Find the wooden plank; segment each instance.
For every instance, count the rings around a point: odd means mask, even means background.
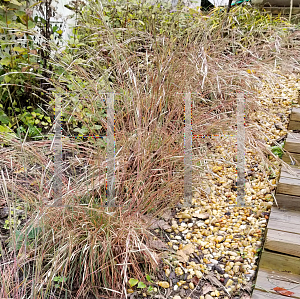
[[[278,14],[280,13],[282,15],[289,15],[290,8],[289,10],[289,8],[279,7],[263,7],[267,12],[271,12],[273,14]],[[298,7],[293,7],[292,12],[293,15],[296,14],[300,13],[300,8]]]
[[[290,121],[288,127],[289,130],[300,130],[300,108],[293,108],[291,113],[290,116]],[[299,100],[300,102],[300,98],[299,96]]]
[[[290,4],[289,0],[263,0],[263,2],[262,2],[265,7],[278,7],[280,8],[285,7],[289,8],[290,6]],[[295,0],[294,2],[293,0],[293,9],[294,7],[298,7],[300,6],[300,2],[299,0]]]
[[[290,116],[290,120],[297,121],[299,122],[299,126],[300,124],[300,108],[293,108]]]
[[[300,242],[300,213],[296,211],[282,210],[279,209],[275,207],[272,207],[270,217],[267,228],[296,234],[299,234],[299,244]]]
[[[288,127],[288,130],[300,130],[300,122],[298,121],[290,120]]]
[[[254,290],[251,298],[254,299],[267,299],[265,298],[270,299],[287,299],[287,297],[286,296],[278,295],[280,294],[269,293],[259,290]],[[290,298],[292,298],[291,296]]]
[[[289,195],[298,196],[300,193],[300,181],[296,179],[281,177],[280,178],[276,192],[278,194],[285,194]]]
[[[299,121],[291,120],[290,120],[288,128],[288,130],[300,130],[300,123]]]
[[[298,234],[290,233],[272,229],[268,229],[267,231],[267,235],[265,243],[265,247],[266,249],[281,253],[288,254],[293,256],[300,257],[300,235]]]
[[[298,196],[294,196],[282,194],[276,194],[275,196],[278,204],[279,208],[286,209],[294,210],[296,211],[300,211],[300,197]]]
[[[300,154],[296,153],[284,153],[283,157],[282,155],[282,160],[290,165],[291,165],[291,159],[294,160],[296,164],[297,162],[299,163],[294,165],[300,165]],[[299,124],[300,126],[300,123]],[[291,158],[290,157],[291,155]]]
[[[300,276],[298,275],[263,269],[260,268],[257,277],[255,285],[256,290],[264,291],[266,295],[271,293],[274,297],[269,298],[277,298],[274,296],[279,294],[272,288],[278,287],[283,288],[287,290],[291,290],[295,294],[291,294],[290,298],[295,298],[300,299]]]
[[[286,168],[282,167],[279,181],[276,192],[278,194],[285,194],[289,195],[298,196],[300,195],[300,169],[299,169],[295,167],[291,167],[292,172],[289,172]]]
[[[297,275],[300,275],[300,267],[299,258],[291,256],[273,252],[264,249],[261,256],[259,264],[259,267],[262,268],[279,271],[282,272],[290,272]]]
[[[279,175],[286,178],[290,178],[300,180],[300,170],[298,168],[290,167],[290,171],[287,167],[283,166],[281,169],[281,174]]]
[[[300,133],[288,133],[286,141],[285,146],[284,148],[289,152],[296,153],[300,153]]]

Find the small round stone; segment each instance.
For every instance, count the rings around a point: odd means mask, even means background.
[[[158,285],[163,288],[169,288],[170,286],[168,282],[164,281],[160,281],[159,283],[158,281]]]

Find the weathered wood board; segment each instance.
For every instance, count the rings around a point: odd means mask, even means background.
[[[288,130],[300,130],[300,122],[298,121],[290,120],[288,128]]]
[[[282,194],[276,194],[276,200],[278,204],[279,208],[284,209],[288,209],[298,211],[300,211],[300,198],[299,196],[295,196]]]
[[[286,151],[293,153],[300,153],[300,133],[288,133],[284,148],[285,148]]]
[[[281,177],[282,175],[287,178],[298,179],[300,180],[300,170],[296,168],[292,167],[287,168],[283,166],[281,170]]]
[[[289,290],[295,294],[291,294],[290,298],[300,298],[300,276],[292,274],[275,271],[268,270],[259,268],[255,286],[255,290],[259,290],[264,292],[265,297],[260,298],[278,298],[276,297],[278,295],[286,298],[286,296],[283,296],[277,293],[274,289],[276,287],[285,288],[283,289]],[[271,297],[267,297],[267,295],[272,295]],[[257,299],[261,297],[256,297]],[[252,298],[255,298],[253,295]]]
[[[276,192],[276,194],[284,194],[298,196],[300,195],[300,169],[299,169],[295,167],[291,169],[293,173],[290,173],[287,169],[283,168],[282,168],[280,177]]]
[[[297,275],[300,275],[300,267],[299,258],[291,256],[273,252],[264,249],[261,256],[259,264],[260,270],[261,268],[265,269],[274,270],[282,272],[290,272]]]
[[[288,298],[288,297],[277,294],[272,293],[268,293],[260,290],[254,290],[251,298],[254,299],[284,299]],[[290,298],[292,298],[291,296]]]
[[[300,124],[300,108],[293,108],[290,116],[290,120],[297,121],[299,122],[299,126]]]
[[[282,15],[289,15],[290,9],[287,7],[264,7],[264,10],[268,11],[266,12],[271,12],[271,13],[276,15],[280,13]],[[292,12],[292,14],[299,14],[300,12],[300,8],[298,7],[293,7]]]
[[[289,178],[288,178],[281,176],[277,187],[277,194],[284,194],[298,196],[296,195],[300,194],[300,180]]]
[[[262,3],[265,7],[280,7],[281,9],[285,7],[289,8],[290,4],[291,3],[287,0],[272,0],[266,1],[268,0],[263,0]],[[294,7],[298,7],[300,6],[300,2],[299,0],[295,0],[293,3],[293,9]]]
[[[282,210],[279,209],[275,207],[272,207],[270,218],[268,224],[268,229],[280,230],[281,231],[297,234],[299,234],[299,242],[300,240],[300,213],[296,211]]]
[[[265,248],[269,250],[294,256],[299,257],[300,257],[300,235],[298,234],[278,230],[270,229],[268,227],[267,235],[265,243]]]
[[[295,166],[299,165],[300,167],[300,154],[296,153],[288,153],[290,154],[284,153],[283,157],[282,155],[282,160],[290,165],[291,165],[291,159],[294,160],[295,162]],[[291,155],[291,158],[290,157]]]

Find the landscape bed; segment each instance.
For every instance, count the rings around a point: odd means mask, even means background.
[[[288,116],[291,107],[298,97],[299,83],[299,49],[291,46],[292,26],[282,19],[275,19],[255,9],[243,6],[234,8],[227,14],[216,9],[207,15],[182,8],[171,14],[157,5],[119,2],[118,6],[110,1],[82,7],[77,35],[62,52],[51,43],[52,51],[49,61],[55,71],[48,71],[51,79],[44,78],[52,87],[47,110],[53,121],[53,109],[58,96],[62,101],[63,136],[75,133],[91,135],[104,131],[106,121],[105,92],[116,93],[115,111],[116,175],[117,208],[111,209],[104,207],[105,193],[106,140],[62,138],[64,176],[62,182],[64,208],[52,207],[54,165],[53,130],[46,134],[41,141],[23,140],[14,133],[2,135],[1,162],[2,166],[1,177],[1,235],[0,296],[6,298],[203,298],[249,298],[255,276],[259,254],[264,241],[264,233],[282,160],[280,148],[287,132]],[[236,121],[236,93],[242,92],[245,97],[245,112],[247,180],[245,202],[253,208],[235,208],[236,192],[235,137],[200,139],[194,140],[194,192],[193,207],[183,210],[184,94],[191,91],[194,104],[192,120],[194,134],[207,135],[234,134]]]

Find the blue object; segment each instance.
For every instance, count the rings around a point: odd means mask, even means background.
[[[235,1],[235,2],[230,5],[232,6],[236,5],[246,2],[250,2],[250,0],[237,0],[239,1]]]

